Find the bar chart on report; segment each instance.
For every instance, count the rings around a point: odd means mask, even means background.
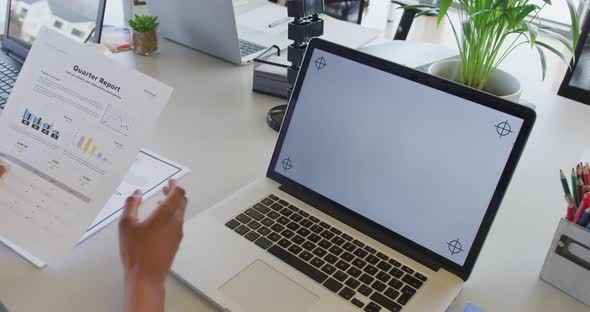
[[[60,131],[54,128],[54,123],[45,119],[44,117],[35,115],[27,108],[24,112],[22,116],[21,124],[22,124],[35,130],[39,131],[43,134],[56,140],[58,140],[60,136]]]
[[[88,157],[93,158],[98,161],[101,161],[106,163],[110,162],[110,161],[105,152],[100,147],[92,136],[88,136],[80,132],[74,138],[72,143],[78,150],[80,152]]]

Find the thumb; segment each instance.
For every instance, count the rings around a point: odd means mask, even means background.
[[[136,190],[133,195],[127,198],[125,208],[121,220],[133,223],[138,223],[138,210],[142,200],[142,194],[140,190]]]

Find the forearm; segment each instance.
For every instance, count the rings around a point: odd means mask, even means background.
[[[127,273],[125,277],[125,295],[124,312],[164,312],[165,291],[163,282],[155,281],[149,279],[137,273]]]

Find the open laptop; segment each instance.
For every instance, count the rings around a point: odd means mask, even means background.
[[[238,312],[293,311],[445,311],[469,277],[502,200],[536,118],[532,109],[371,56],[318,39],[313,39],[308,48],[265,179],[257,180],[184,224],[184,238],[173,266],[174,274],[226,311]]]
[[[85,42],[91,39],[95,42],[99,42],[102,28],[102,21],[104,16],[105,0],[79,0],[75,1],[65,0],[7,0],[5,28],[5,33],[0,51],[0,109],[4,109],[6,102],[29,51],[42,27],[47,27],[80,42]]]
[[[166,1],[148,1],[149,12],[159,17],[161,34],[168,39],[238,65],[246,64],[258,57],[268,48],[277,44],[281,49],[286,48],[286,38],[277,41],[277,37],[273,35],[242,26],[237,27],[233,0],[168,0]],[[257,5],[261,1],[252,1]]]

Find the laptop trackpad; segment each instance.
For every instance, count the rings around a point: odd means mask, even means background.
[[[240,305],[243,310],[247,312],[274,312],[278,311],[285,312],[297,312],[308,311],[319,299],[319,297],[299,285],[278,271],[261,261],[257,260],[224,284],[219,290],[224,294]]]

